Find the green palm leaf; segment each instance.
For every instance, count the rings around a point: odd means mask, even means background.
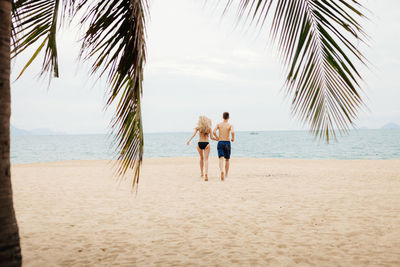
[[[129,168],[134,169],[133,185],[138,182],[143,153],[143,132],[141,112],[141,103],[143,72],[145,61],[145,14],[148,7],[146,0],[117,0],[103,1],[73,0],[18,0],[13,2],[13,45],[12,56],[16,56],[39,41],[39,45],[20,73],[19,78],[23,73],[37,57],[45,46],[46,48],[41,74],[48,72],[59,77],[56,40],[56,30],[66,17],[67,12],[71,20],[77,15],[78,11],[85,11],[80,25],[90,24],[82,41],[81,57],[93,63],[91,73],[102,76],[106,73],[110,87],[109,98],[107,102],[107,106],[119,98],[116,114],[111,124],[119,152],[119,173],[124,175]],[[61,5],[63,11],[58,11]]]
[[[113,131],[116,135],[117,145],[120,152],[119,156],[120,164],[119,170],[120,174],[125,174],[128,168],[134,168],[133,184],[137,183],[143,154],[143,132],[141,112],[141,103],[143,72],[146,54],[145,43],[145,14],[148,7],[146,0],[117,0],[89,2],[85,0],[79,3],[77,10],[87,7],[81,23],[91,22],[82,42],[81,56],[85,59],[93,62],[91,72],[97,73],[101,76],[106,73],[111,86],[109,94],[108,105],[119,99],[116,115],[112,123]]]
[[[277,44],[284,63],[288,68],[286,86],[288,94],[292,96],[292,113],[300,118],[304,122],[310,124],[310,129],[317,136],[324,138],[329,142],[330,135],[335,135],[335,129],[345,131],[354,123],[359,109],[363,102],[358,92],[360,88],[359,83],[362,78],[355,66],[354,60],[365,64],[365,59],[355,44],[366,37],[358,19],[363,17],[361,4],[354,0],[240,0],[238,11],[239,20],[245,15],[251,18],[252,22],[262,26],[267,20],[272,11],[271,32],[273,39]],[[231,5],[232,1],[228,0],[227,7]]]
[[[58,22],[58,18],[60,2],[59,0],[19,0],[13,1],[12,24],[12,37],[13,35],[12,49],[11,53],[13,58],[38,41],[40,43],[29,61],[26,63],[18,77],[19,78],[30,65],[42,50],[45,46],[45,53],[41,75],[48,72],[56,77],[59,76],[57,51],[56,38],[56,33]]]

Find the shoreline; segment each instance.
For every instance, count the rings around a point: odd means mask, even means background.
[[[112,161],[104,160],[70,161],[18,164],[11,167],[15,211],[19,225],[24,266],[116,265],[161,266],[180,265],[264,266],[269,265],[341,265],[354,266],[377,265],[400,265],[400,227],[400,160],[318,160],[239,158],[232,158],[231,172],[224,183],[219,180],[218,159],[211,156],[209,164],[209,182],[204,182],[200,176],[197,157],[145,159],[138,188],[132,193],[131,172],[122,180],[113,174]]]
[[[231,160],[235,161],[236,160],[288,160],[311,161],[351,161],[349,162],[356,161],[400,161],[400,158],[380,159],[375,158],[373,159],[365,159],[361,158],[353,159],[326,158],[272,158],[250,157],[233,157],[232,155]],[[83,162],[117,162],[117,159],[78,159],[74,160],[49,161],[36,162],[20,163],[12,163],[9,165],[14,166],[41,164],[66,163]],[[185,156],[177,157],[174,156],[170,157],[155,157],[143,158],[143,162],[153,160],[176,159],[199,159],[199,156]],[[217,159],[217,156],[209,156],[209,160],[213,159]]]

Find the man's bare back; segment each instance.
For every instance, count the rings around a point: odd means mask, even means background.
[[[230,141],[230,134],[233,127],[232,125],[225,121],[220,123],[216,126],[216,128],[218,131],[218,140],[221,141]],[[232,135],[232,141],[234,141],[234,137]]]

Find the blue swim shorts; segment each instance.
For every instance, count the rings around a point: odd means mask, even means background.
[[[226,159],[230,159],[231,149],[231,145],[230,141],[219,141],[217,145],[218,155],[219,158],[224,157]]]

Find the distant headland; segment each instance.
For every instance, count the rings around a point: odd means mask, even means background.
[[[46,128],[41,128],[30,130],[21,129],[11,125],[10,128],[10,135],[14,136],[17,135],[67,135],[67,133],[63,132],[54,131],[50,129]]]
[[[395,123],[392,122],[388,123],[382,126],[380,129],[400,129],[400,125],[399,125]]]

